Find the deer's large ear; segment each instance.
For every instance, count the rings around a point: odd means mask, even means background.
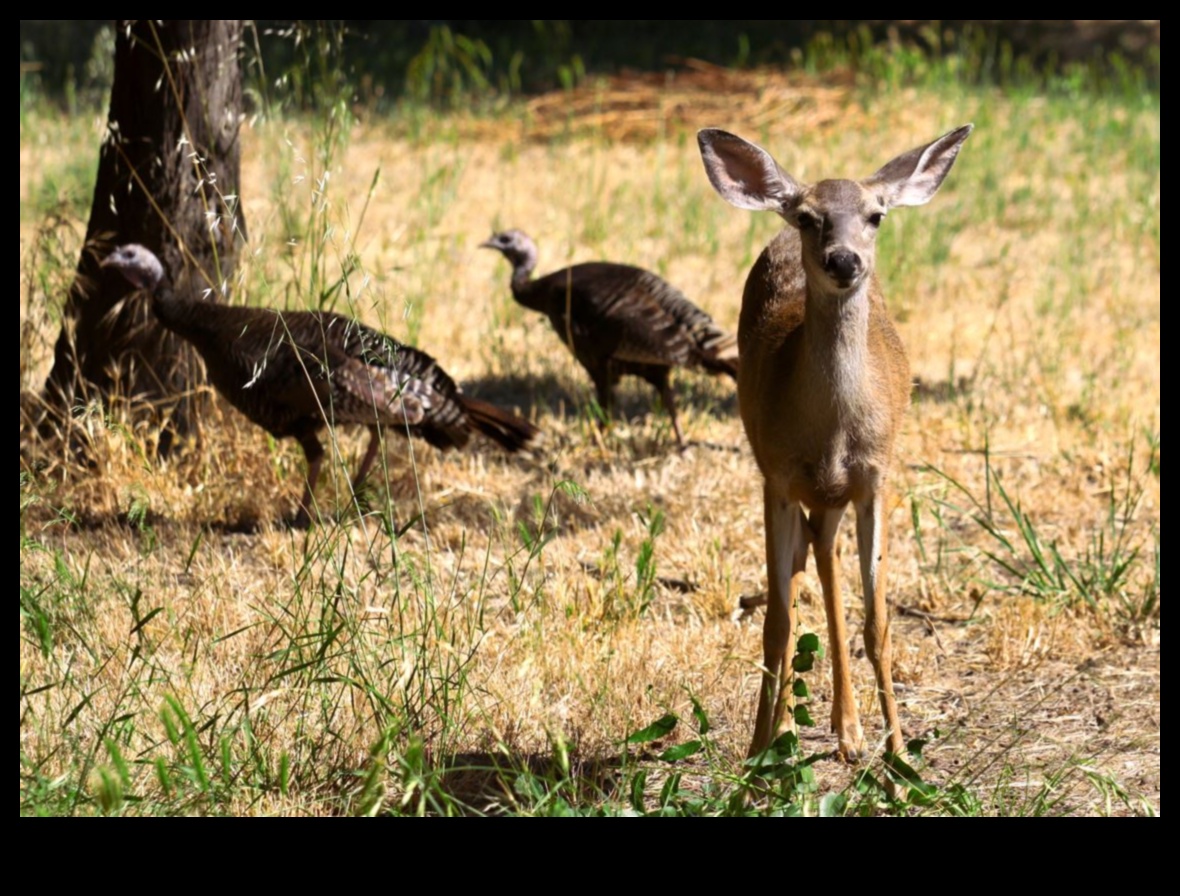
[[[945,134],[929,144],[916,148],[896,157],[863,182],[865,186],[880,192],[887,206],[915,206],[925,204],[934,196],[953,164],[962,145],[973,129],[973,125],[968,124]]]
[[[751,210],[771,210],[783,215],[795,205],[802,190],[801,185],[782,169],[768,152],[756,145],[721,129],[707,128],[698,132],[698,142],[705,169],[711,183],[720,196],[736,207]]]

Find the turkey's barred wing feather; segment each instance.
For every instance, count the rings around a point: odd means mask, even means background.
[[[675,329],[680,337],[687,341],[689,358],[679,363],[693,364],[698,363],[708,365],[708,360],[737,359],[737,340],[734,334],[728,333],[716,325],[711,316],[692,302],[677,289],[653,274],[646,272],[644,293],[675,323],[662,325],[669,329]]]
[[[420,406],[421,412],[416,418],[396,421],[410,424],[410,432],[438,448],[463,447],[469,439],[469,425],[461,401],[461,393],[454,381],[429,354],[401,343],[392,337],[349,318],[324,314],[323,330],[329,341],[366,370],[374,383],[380,383],[380,395],[402,395],[404,411],[408,402]],[[367,419],[353,422],[372,422],[373,404],[369,403]],[[352,382],[365,375],[348,376]]]
[[[639,272],[625,300],[616,304],[617,312],[626,316],[624,338],[615,354],[616,359],[635,363],[673,366],[692,365],[697,352],[689,331],[675,313],[677,301],[690,307],[688,301],[666,282],[649,272]]]
[[[631,266],[601,262],[577,265],[567,271],[559,271],[537,282],[546,283],[552,297],[550,312],[563,311],[567,292],[574,321],[575,340],[584,328],[603,353],[616,361],[662,366],[709,366],[709,360],[736,355],[736,339],[715,325],[710,317],[686,298],[680,291],[653,273]]]
[[[430,410],[433,394],[419,381],[402,375],[395,369],[373,366],[351,357],[342,356],[330,363],[331,395],[332,405],[329,413],[334,421],[359,423],[369,425],[376,423],[391,425],[420,424]]]

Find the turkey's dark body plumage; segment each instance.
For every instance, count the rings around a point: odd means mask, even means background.
[[[597,381],[596,370],[604,373],[613,366],[615,374],[632,374],[647,378],[651,368],[691,367],[736,376],[736,352],[726,353],[736,346],[735,338],[716,327],[711,318],[666,281],[640,268],[613,263],[595,262],[580,264],[522,284],[513,283],[513,295],[522,305],[545,312],[557,333]]]
[[[142,246],[119,247],[103,264],[117,269],[132,285],[152,292],[154,313],[163,325],[191,343],[204,361],[209,378],[220,393],[244,415],[277,438],[293,437],[302,445],[309,463],[308,480],[296,524],[309,523],[311,500],[324,452],[317,433],[327,424],[356,423],[370,428],[370,441],[353,484],[358,486],[375,459],[381,426],[418,437],[441,449],[466,446],[472,431],[479,431],[510,451],[521,450],[539,437],[539,429],[513,413],[466,396],[432,356],[345,316],[328,312],[281,312],[269,309],[235,307],[179,296],[163,283],[163,267],[152,253]]]
[[[719,328],[708,315],[662,278],[641,268],[609,262],[581,263],[536,279],[530,279],[536,263],[536,248],[531,239],[520,231],[508,231],[494,236],[481,245],[499,250],[514,265],[511,286],[514,298],[522,305],[547,315],[555,331],[592,377],[600,406],[608,412],[613,404],[613,390],[622,375],[636,375],[653,385],[659,392],[672,421],[678,442],[683,443],[669,381],[672,367],[689,367],[737,378],[738,358],[736,338]]]
[[[156,314],[164,325],[193,344],[202,357],[212,383],[238,410],[276,437],[301,437],[330,423],[388,424],[441,448],[464,447],[472,429],[459,388],[433,357],[345,316],[327,312],[278,312],[271,309],[230,307],[202,301],[177,299],[162,291],[156,297]],[[421,404],[421,413],[405,413],[410,401]],[[400,398],[402,410],[388,408]]]

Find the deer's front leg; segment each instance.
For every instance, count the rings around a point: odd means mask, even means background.
[[[837,734],[840,755],[847,761],[857,761],[864,752],[864,739],[852,686],[846,622],[842,599],[838,557],[835,544],[839,525],[845,509],[841,508],[816,510],[811,513],[810,522],[813,534],[817,570],[823,591],[829,636],[829,653],[832,665],[833,699],[831,718],[832,729]]]
[[[886,511],[886,490],[882,484],[867,500],[857,504],[857,533],[865,606],[865,624],[864,637],[866,652],[873,667],[888,739],[888,750],[900,756],[904,746],[892,681],[890,625],[885,590],[888,543]]]
[[[754,737],[750,749],[750,755],[755,755],[768,747],[778,734],[794,727],[793,698],[789,685],[789,652],[795,635],[797,591],[805,568],[810,531],[799,504],[788,500],[785,493],[777,493],[768,480],[764,487],[768,592],[768,601],[763,633],[763,669]]]

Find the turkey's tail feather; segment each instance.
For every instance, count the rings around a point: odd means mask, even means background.
[[[703,322],[695,328],[696,341],[702,353],[701,363],[704,368],[712,373],[727,374],[736,382],[738,376],[739,360],[737,337],[720,329],[706,316]]]
[[[543,434],[541,430],[520,416],[490,403],[461,395],[461,401],[473,427],[509,452],[515,452],[536,446],[543,440]]]
[[[738,378],[739,363],[739,359],[736,355],[731,357],[725,357],[709,358],[703,361],[703,366],[712,373],[722,373],[728,375],[736,382]]]

